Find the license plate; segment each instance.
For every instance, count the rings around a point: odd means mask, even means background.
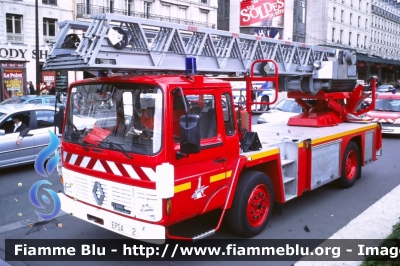
[[[130,226],[120,223],[112,221],[111,222],[111,229],[117,232],[119,232],[125,234],[129,236],[135,237],[139,237],[139,231],[134,227]]]

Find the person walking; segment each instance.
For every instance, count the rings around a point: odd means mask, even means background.
[[[49,91],[49,95],[55,95],[56,93],[56,89],[54,85],[54,82],[52,82],[51,85],[51,87]]]
[[[30,95],[36,95],[36,92],[34,87],[32,81],[29,81],[28,83],[28,87]]]

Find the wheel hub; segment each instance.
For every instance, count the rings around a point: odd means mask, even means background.
[[[268,188],[265,185],[261,184],[254,188],[250,196],[248,201],[247,212],[248,220],[251,226],[256,227],[262,224],[265,220],[268,215],[270,207],[270,200]]]
[[[346,159],[346,166],[345,164],[346,172],[346,177],[348,180],[352,180],[355,176],[357,168],[357,157],[355,152],[353,151],[351,151],[348,155]]]

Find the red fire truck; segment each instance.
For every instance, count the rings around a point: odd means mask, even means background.
[[[354,52],[227,32],[111,14],[100,14],[91,23],[72,21],[61,22],[59,34],[44,65],[45,70],[98,71],[99,77],[81,80],[70,84],[63,125],[62,150],[62,169],[60,176],[65,195],[61,197],[62,209],[78,218],[129,237],[143,240],[184,239],[198,239],[206,237],[218,230],[224,217],[233,233],[251,238],[263,231],[273,208],[334,180],[346,188],[351,187],[361,175],[361,167],[376,160],[381,151],[381,124],[359,120],[358,115],[370,110],[358,108],[366,95],[362,86],[356,86],[357,77]],[[254,101],[252,86],[255,82],[270,82],[277,90],[269,105],[277,100],[278,90],[284,90],[304,108],[305,112],[281,123],[251,126],[252,105],[267,103]],[[221,210],[220,217],[214,228],[188,238],[171,232],[171,226],[217,209]],[[231,81],[246,81],[246,106],[235,106],[232,98]]]

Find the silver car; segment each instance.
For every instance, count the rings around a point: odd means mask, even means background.
[[[0,105],[0,168],[8,167],[22,164],[33,163],[41,150],[49,144],[50,140],[49,130],[54,132],[54,116],[55,112],[54,107],[41,105],[24,104],[14,105]],[[11,117],[15,115],[20,116],[23,123],[25,123],[30,129],[27,136],[23,138],[21,145],[17,145],[16,141],[18,140],[19,132],[13,133],[14,124]],[[58,128],[56,132],[58,133]]]

